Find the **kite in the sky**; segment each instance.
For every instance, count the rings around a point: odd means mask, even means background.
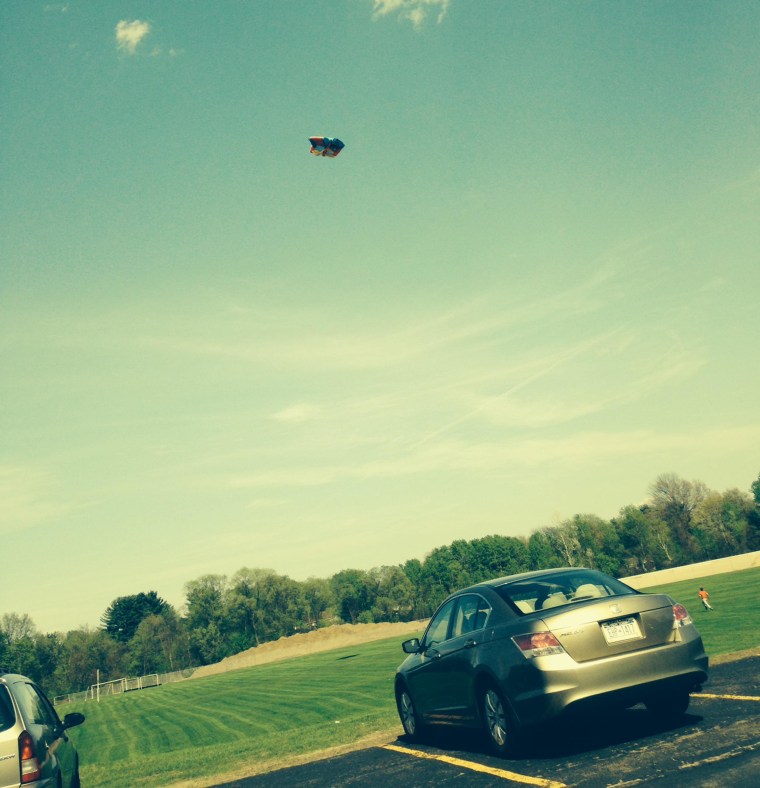
[[[314,155],[333,158],[337,156],[345,146],[341,140],[336,138],[322,137],[313,137],[309,138],[311,146],[310,152]]]

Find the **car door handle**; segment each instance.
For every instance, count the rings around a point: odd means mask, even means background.
[[[432,659],[440,659],[441,655],[441,654],[438,650],[434,649],[429,649],[429,650],[425,652],[425,657],[426,656]]]
[[[477,645],[477,641],[473,639],[469,639],[465,644],[465,648],[472,648],[476,646]]]

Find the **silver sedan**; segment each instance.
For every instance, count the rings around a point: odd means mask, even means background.
[[[603,573],[579,567],[527,573],[495,579],[466,588],[448,597],[433,615],[423,636],[406,641],[402,648],[408,655],[396,672],[395,689],[398,712],[407,737],[417,739],[432,725],[459,725],[483,729],[492,750],[503,755],[516,751],[528,730],[557,719],[643,704],[661,718],[677,719],[685,713],[692,693],[707,680],[708,660],[699,634],[687,610],[665,594],[644,594]]]

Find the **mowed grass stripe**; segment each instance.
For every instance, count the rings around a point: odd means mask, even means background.
[[[101,756],[112,761],[129,760],[138,756],[141,751],[139,743],[132,735],[131,727],[129,723],[129,718],[125,717],[115,705],[111,708],[107,708],[105,699],[98,706],[108,714],[108,722],[107,741]]]
[[[150,691],[124,696],[124,702],[133,707],[129,709],[130,713],[139,713],[147,735],[139,742],[144,751],[153,752],[161,752],[184,747],[192,743],[187,717],[192,714],[192,709],[183,708],[183,720],[172,710],[172,706],[159,696],[159,688]]]

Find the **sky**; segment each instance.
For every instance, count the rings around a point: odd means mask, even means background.
[[[151,590],[181,609],[185,583],[210,572],[230,576],[243,567],[270,568],[297,580],[421,559],[437,546],[493,534],[521,536],[584,512],[607,518],[647,500],[651,483],[662,473],[747,492],[760,472],[760,320],[760,5],[755,2],[513,2],[509,0],[314,0],[307,2],[82,0],[4,0],[0,16],[0,613],[28,614],[41,632],[96,626],[114,598]],[[339,136],[346,146],[335,160],[309,155],[309,136]]]

